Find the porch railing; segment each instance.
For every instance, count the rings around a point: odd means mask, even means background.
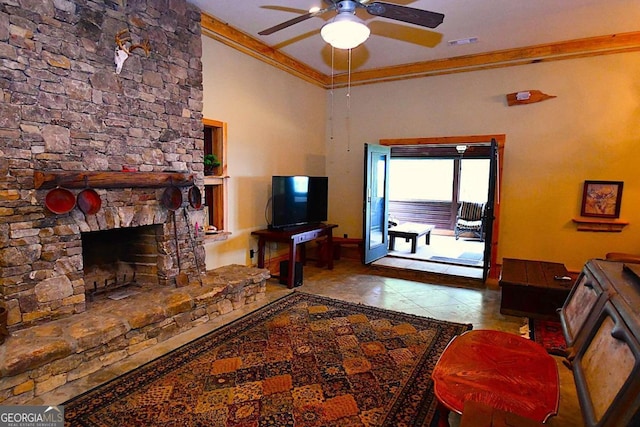
[[[412,200],[389,200],[389,211],[390,215],[396,218],[401,222],[415,222],[435,225],[436,228],[453,230],[455,223],[457,207],[453,206],[452,202],[440,201]]]

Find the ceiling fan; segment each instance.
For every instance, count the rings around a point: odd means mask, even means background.
[[[264,30],[257,34],[262,35],[269,35],[310,18],[321,15],[330,11],[337,11],[336,16],[322,27],[321,34],[324,40],[336,48],[345,49],[352,49],[366,40],[370,33],[369,28],[355,14],[357,8],[363,8],[371,15],[378,16],[430,28],[435,28],[444,21],[444,14],[383,2],[367,0],[323,0],[330,5],[324,9],[314,10]]]

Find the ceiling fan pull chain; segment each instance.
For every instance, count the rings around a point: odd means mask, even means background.
[[[332,45],[331,50],[331,85],[330,96],[331,100],[330,111],[330,140],[333,141],[334,137],[333,131],[334,131],[333,125],[334,111],[334,67],[335,49]]]
[[[350,100],[351,88],[351,69],[352,49],[348,49],[348,79],[347,102],[347,152],[350,152],[351,138],[351,104]]]
[[[348,52],[348,90],[347,95],[348,99],[350,98],[351,90],[351,73],[352,53],[352,49],[349,49]],[[350,108],[350,103],[348,103],[348,107]]]

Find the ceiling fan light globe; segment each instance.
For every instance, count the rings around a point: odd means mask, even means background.
[[[321,30],[321,35],[324,40],[335,48],[340,49],[352,49],[358,46],[367,40],[370,34],[370,30],[360,18],[352,14],[338,14],[335,18],[323,26]]]

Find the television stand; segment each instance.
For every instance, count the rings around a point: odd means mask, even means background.
[[[269,231],[278,232],[292,232],[297,231],[303,229],[307,229],[310,227],[315,227],[323,225],[322,223],[306,223],[308,224],[291,225],[275,227],[271,225],[269,225],[268,229]]]
[[[258,268],[264,268],[265,254],[265,245],[267,241],[286,243],[289,245],[288,266],[286,281],[288,288],[293,288],[295,268],[295,263],[297,256],[297,246],[316,239],[326,236],[329,249],[331,251],[333,239],[332,233],[337,224],[319,224],[305,225],[283,229],[265,229],[251,232],[251,234],[258,236]],[[328,253],[328,269],[333,269],[333,253]],[[304,264],[304,257],[305,253],[304,246],[301,252],[301,260]],[[283,272],[279,273],[282,277]]]

